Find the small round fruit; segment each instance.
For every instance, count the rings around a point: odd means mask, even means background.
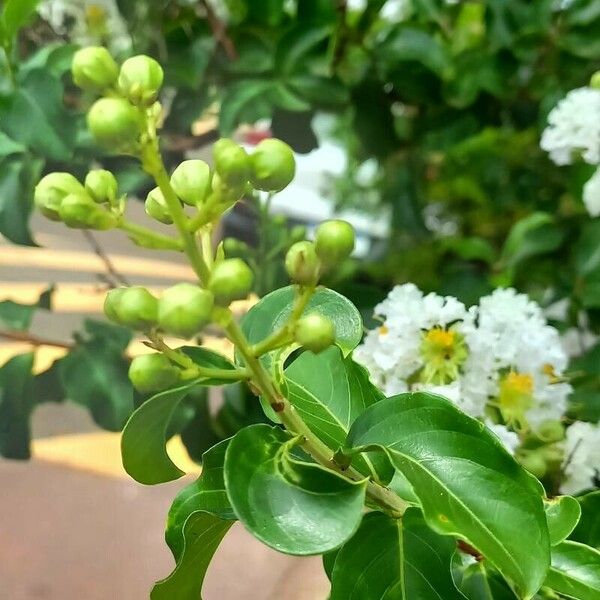
[[[250,178],[251,172],[251,166],[249,157],[245,150],[231,139],[223,138],[216,142],[213,147],[213,157],[215,170],[224,184],[235,187],[246,184]]]
[[[173,223],[172,217],[171,217],[167,203],[160,189],[157,187],[152,190],[148,193],[145,203],[145,212],[152,218],[162,223],[167,224]]]
[[[295,327],[295,339],[297,343],[313,353],[318,354],[334,344],[335,340],[335,332],[334,327],[331,321],[325,317],[317,313],[313,313],[299,319]]]
[[[121,324],[137,330],[146,330],[156,325],[158,317],[158,301],[147,289],[137,286],[124,289],[122,293],[117,298],[113,306],[118,322]]]
[[[354,249],[355,241],[355,236],[353,227],[347,222],[342,220],[332,220],[321,223],[317,228],[315,234],[315,249],[318,257],[327,268],[334,266],[350,256]]]
[[[260,142],[251,156],[252,171],[251,178],[252,185],[257,189],[270,192],[277,192],[282,190],[290,184],[294,178],[296,169],[294,153],[289,145],[275,138],[271,138]]]
[[[171,177],[171,184],[175,192],[182,202],[192,206],[197,206],[204,200],[210,191],[211,187],[211,176],[210,169],[207,163],[201,160],[188,160],[183,162],[176,168]]]
[[[81,183],[71,174],[62,172],[55,172],[47,175],[40,180],[35,189],[34,198],[34,203],[43,215],[52,220],[56,221],[60,220],[59,212],[60,206],[65,197],[71,194],[85,194],[85,190]]]
[[[71,68],[73,79],[76,85],[82,89],[93,92],[100,93],[107,89],[112,87],[116,83],[119,71],[119,67],[107,49],[102,47],[87,47],[77,51],[74,55]]]
[[[142,355],[133,359],[129,369],[129,378],[134,386],[139,392],[144,393],[157,392],[168,389],[176,385],[180,377],[180,370],[176,367],[163,354],[157,353],[152,354]]]
[[[88,193],[94,202],[99,203],[113,203],[117,197],[118,191],[118,185],[116,179],[113,174],[109,171],[101,169],[96,169],[89,172],[85,180],[85,188]]]
[[[91,199],[88,195],[79,193],[66,196],[61,203],[59,210],[59,217],[67,226],[72,228],[102,230],[107,230],[116,226],[117,222],[117,218],[111,213],[99,207]]]
[[[164,76],[163,69],[157,61],[145,55],[139,55],[128,59],[122,64],[118,78],[118,87],[122,94],[132,103],[136,105],[149,106],[153,104],[156,100],[163,82]]]
[[[113,322],[120,323],[117,311],[123,293],[129,288],[125,287],[110,289],[105,298],[103,307],[105,315]]]
[[[238,258],[231,258],[215,264],[209,280],[209,289],[214,295],[216,304],[225,306],[231,303],[232,301],[246,298],[252,288],[254,276],[249,266],[242,260]]]
[[[320,267],[320,262],[315,250],[314,243],[307,241],[300,241],[292,245],[288,251],[285,260],[285,267],[289,276],[292,281],[301,285],[306,285],[315,284],[318,279]]]
[[[158,324],[165,332],[176,336],[188,339],[198,333],[210,320],[214,304],[214,298],[211,292],[189,283],[180,283],[166,290],[159,300],[158,309]]]
[[[87,122],[91,133],[98,143],[106,148],[116,150],[133,146],[138,140],[140,133],[140,121],[138,113],[134,106],[122,98],[102,98],[93,104],[87,116]]]

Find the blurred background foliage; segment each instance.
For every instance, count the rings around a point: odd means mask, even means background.
[[[590,166],[556,167],[538,145],[548,112],[568,90],[585,85],[600,66],[600,4],[595,0],[492,0],[449,2],[442,0],[94,0],[6,0],[1,15],[0,144],[0,232],[15,244],[36,244],[29,225],[33,186],[43,171],[62,170],[84,173],[93,162],[115,171],[123,191],[143,197],[151,183],[131,160],[104,156],[85,130],[83,115],[90,99],[76,93],[68,71],[73,53],[81,44],[105,44],[119,59],[145,52],[162,62],[166,74],[164,148],[170,166],[219,137],[235,135],[240,127],[267,122],[269,133],[288,142],[300,154],[316,149],[319,137],[313,126],[317,115],[331,114],[332,135],[347,157],[345,172],[323,191],[334,207],[368,212],[383,209],[389,214],[388,234],[380,251],[350,262],[328,284],[348,294],[367,314],[395,283],[412,281],[424,290],[454,295],[469,305],[497,286],[515,286],[552,310],[553,323],[580,343],[573,369],[572,415],[587,421],[600,419],[600,347],[592,343],[600,328],[600,221],[589,218],[581,200],[582,185],[591,174]],[[0,453],[10,457],[28,456],[28,417],[37,403],[68,398],[86,405],[100,426],[118,431],[137,402],[126,376],[128,332],[103,323],[89,321],[84,332],[75,333],[75,346],[46,373],[32,376],[30,354],[16,357],[0,369]],[[208,400],[201,392],[191,399],[174,425],[196,458],[215,436],[231,435],[240,425],[258,418],[241,388],[227,389],[224,404],[207,428]],[[51,306],[51,290],[33,307],[0,302],[0,324],[9,331],[27,331],[34,310]],[[284,221],[265,218],[258,207],[257,237],[284,250],[300,233],[286,229]],[[269,265],[257,280],[260,294],[282,284],[281,271]],[[252,259],[258,265],[265,265],[259,244]]]

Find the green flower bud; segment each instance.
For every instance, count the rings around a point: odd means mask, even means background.
[[[116,216],[95,204],[87,194],[78,193],[66,196],[61,203],[58,214],[61,220],[69,227],[73,228],[103,230],[107,230],[116,226],[117,222]]]
[[[227,259],[215,265],[211,274],[209,284],[209,288],[214,295],[217,304],[226,306],[233,301],[246,298],[251,290],[254,277],[252,272],[248,265],[242,260],[238,258]]]
[[[557,420],[545,420],[539,427],[536,432],[536,435],[543,441],[549,443],[554,443],[563,440],[565,436],[565,429],[563,424]]]
[[[49,174],[42,178],[35,188],[34,199],[34,203],[43,215],[52,220],[56,221],[60,220],[59,211],[60,205],[66,196],[70,194],[85,194],[85,190],[81,183],[72,175],[68,173],[58,172],[54,172]]]
[[[179,380],[180,376],[180,370],[169,361],[167,357],[159,353],[141,355],[132,360],[129,370],[129,378],[136,389],[142,393],[157,392],[165,390],[175,386]]]
[[[306,226],[298,225],[291,228],[289,235],[292,242],[303,241],[306,237]]]
[[[127,60],[122,64],[118,79],[118,83],[119,89],[122,93],[132,104],[146,106],[152,105],[156,100],[163,82],[164,76],[163,70],[159,63],[153,59],[144,55],[138,55]]]
[[[214,304],[214,297],[210,292],[192,284],[186,283],[180,283],[166,290],[159,301],[158,310],[158,324],[167,333],[188,339],[198,333],[210,320]]]
[[[157,187],[149,192],[145,202],[145,212],[152,218],[164,224],[171,224],[173,221],[170,214],[167,203],[160,189]]]
[[[316,253],[314,243],[307,241],[300,241],[291,246],[286,255],[285,262],[285,267],[289,276],[292,281],[301,285],[306,285],[315,284],[319,276],[320,262]]]
[[[100,145],[116,151],[129,148],[137,142],[140,134],[140,120],[137,110],[126,100],[118,98],[102,98],[93,104],[87,116],[88,127],[93,136]]]
[[[89,172],[85,180],[85,188],[92,200],[97,203],[114,203],[118,193],[118,185],[116,179],[113,174],[109,171],[101,169],[96,169]]]
[[[245,150],[231,139],[223,138],[216,142],[213,147],[213,157],[215,170],[218,174],[225,185],[234,187],[246,184],[250,178],[251,170],[250,159]]]
[[[592,76],[590,80],[590,87],[600,90],[600,71],[596,71]]]
[[[209,165],[201,160],[187,160],[182,163],[176,168],[171,177],[171,185],[182,202],[192,206],[198,206],[206,197],[211,189],[211,175]]]
[[[138,330],[146,330],[156,325],[158,317],[158,301],[147,289],[137,286],[123,289],[120,294],[115,294],[110,301],[110,308],[107,312],[107,316],[115,315],[117,323]]]
[[[542,478],[546,474],[547,468],[546,462],[543,455],[535,451],[529,451],[517,456],[518,460],[524,468],[538,478]]]
[[[100,47],[87,47],[77,51],[73,56],[72,67],[72,74],[75,84],[82,89],[93,92],[100,93],[114,85],[117,80],[119,69],[118,65],[106,48]]]
[[[321,260],[325,267],[329,268],[339,263],[351,255],[355,244],[355,236],[353,228],[348,222],[340,220],[331,220],[321,223],[317,228],[315,234],[315,247],[317,255]]]
[[[261,141],[257,146],[251,157],[252,170],[251,181],[252,185],[257,189],[272,192],[276,192],[280,191],[289,185],[295,176],[295,161],[294,154],[290,146],[280,140],[272,138]]]
[[[242,241],[235,238],[226,238],[223,242],[223,249],[226,256],[230,258],[235,257],[241,257],[246,255],[249,251],[248,244]]]
[[[335,343],[335,332],[334,327],[331,321],[325,317],[317,313],[313,313],[301,318],[296,324],[295,331],[295,339],[297,343],[313,353],[318,354]]]
[[[221,178],[219,174],[215,172],[212,178],[211,186],[214,198],[221,208],[221,212],[232,206],[241,199],[246,191],[246,184],[229,185]]]
[[[116,323],[120,323],[117,311],[119,305],[120,299],[124,292],[129,288],[123,287],[111,289],[105,297],[103,309],[105,314],[107,318]]]

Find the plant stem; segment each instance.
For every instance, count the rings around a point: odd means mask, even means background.
[[[2,338],[14,341],[25,342],[34,346],[34,347],[45,346],[50,346],[59,348],[70,349],[74,348],[74,344],[70,342],[66,342],[55,340],[47,339],[32,335],[26,332],[14,331],[0,331],[0,338]]]
[[[118,228],[129,234],[135,239],[142,241],[147,241],[150,246],[154,245],[157,248],[174,250],[179,252],[183,251],[183,246],[180,240],[155,232],[147,228],[125,220],[123,220],[118,224]]]

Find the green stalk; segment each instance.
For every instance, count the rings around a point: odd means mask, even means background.
[[[150,244],[154,244],[159,248],[164,249],[168,249],[180,252],[183,251],[183,246],[180,240],[155,232],[147,228],[125,220],[123,220],[118,224],[118,228],[136,238],[143,240],[147,240]]]

